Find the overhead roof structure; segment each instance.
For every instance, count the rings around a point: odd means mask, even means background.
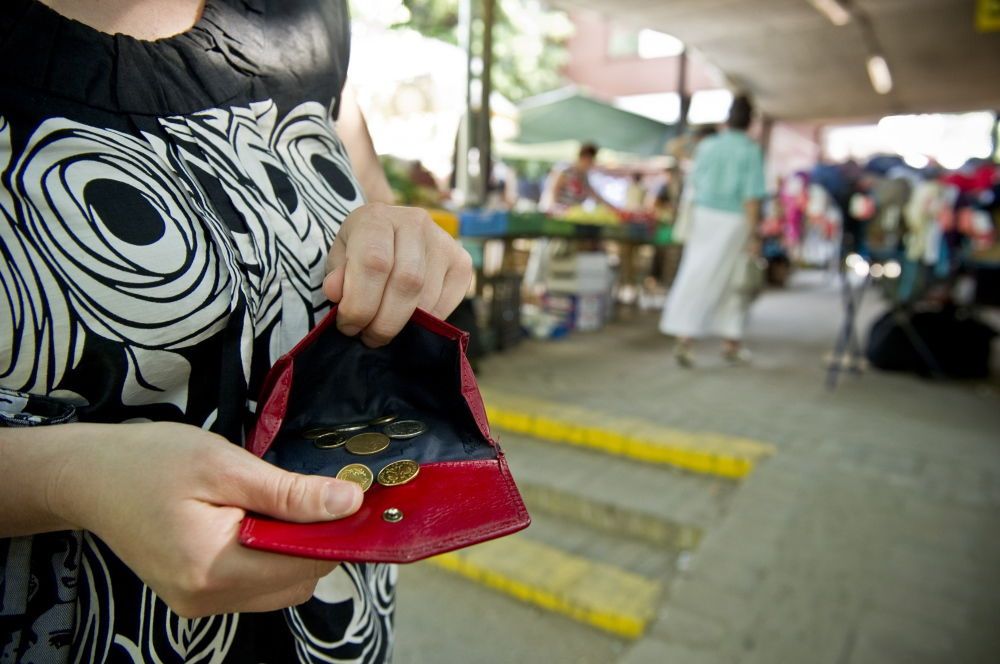
[[[973,0],[839,0],[840,5],[856,7],[872,26],[868,36],[862,21],[852,20],[838,27],[806,0],[553,0],[553,4],[565,9],[584,8],[599,11],[621,23],[671,33],[698,50],[725,73],[733,85],[751,92],[762,111],[778,119],[827,120],[866,119],[890,114],[1000,109],[1000,32],[976,31]],[[892,91],[885,96],[874,92],[865,66],[874,40],[888,63],[893,79]]]

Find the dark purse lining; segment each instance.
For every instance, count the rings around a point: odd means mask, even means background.
[[[296,354],[287,412],[277,437],[263,458],[273,464],[292,472],[333,476],[348,463],[364,463],[376,474],[388,463],[401,459],[412,459],[421,464],[444,461],[495,459],[498,452],[479,430],[461,391],[459,343],[411,322],[389,345],[371,350],[356,339],[344,336],[330,324],[314,342]],[[301,435],[311,428],[344,423],[366,422],[391,412],[401,419],[417,419],[427,424],[430,431],[410,440],[393,440],[387,450],[372,456],[353,455],[342,448],[321,450]],[[380,431],[382,427],[371,427],[366,431]]]

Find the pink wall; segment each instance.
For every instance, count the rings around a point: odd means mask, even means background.
[[[819,139],[818,125],[809,123],[777,122],[773,125],[768,149],[766,170],[768,186],[773,188],[778,178],[799,170],[809,170],[819,161],[821,153],[821,143]]]
[[[587,89],[595,96],[606,99],[625,95],[670,92],[677,91],[678,57],[648,59],[632,58],[619,59],[609,57],[607,47],[612,30],[612,22],[597,12],[579,11],[570,14],[576,30],[568,45],[570,59],[563,73],[575,83]],[[697,58],[690,58],[688,68],[688,90],[715,89],[725,86],[722,78],[713,68]]]

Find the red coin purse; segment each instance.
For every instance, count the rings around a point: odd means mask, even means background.
[[[246,447],[254,454],[288,471],[333,477],[348,463],[364,463],[376,477],[382,468],[395,460],[412,459],[421,465],[417,476],[402,486],[385,487],[373,482],[358,513],[337,521],[302,524],[284,522],[260,515],[248,515],[241,524],[240,541],[248,547],[306,557],[353,562],[410,562],[516,532],[528,526],[531,521],[499,446],[491,436],[482,400],[466,354],[468,334],[418,309],[400,334],[386,346],[374,350],[336,330],[336,308],[270,370],[262,390],[257,419]],[[429,431],[410,440],[393,440],[385,451],[371,456],[355,456],[344,448],[320,449],[303,435],[308,429],[345,423],[366,422],[387,414],[423,421]]]

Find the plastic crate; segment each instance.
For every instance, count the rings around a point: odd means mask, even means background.
[[[428,212],[432,220],[452,237],[458,237],[460,228],[460,222],[458,217],[454,214],[445,210],[437,209],[429,209]]]
[[[494,344],[496,348],[501,350],[516,345],[524,335],[521,323],[521,276],[516,274],[502,274],[484,279],[484,286],[491,291],[488,326],[493,334]]]
[[[471,237],[501,237],[508,235],[509,219],[508,214],[504,211],[480,210],[464,210],[459,215],[461,235]]]
[[[510,213],[508,233],[513,236],[569,237],[575,234],[575,225],[571,222],[549,217],[543,213],[535,212],[528,213]]]

